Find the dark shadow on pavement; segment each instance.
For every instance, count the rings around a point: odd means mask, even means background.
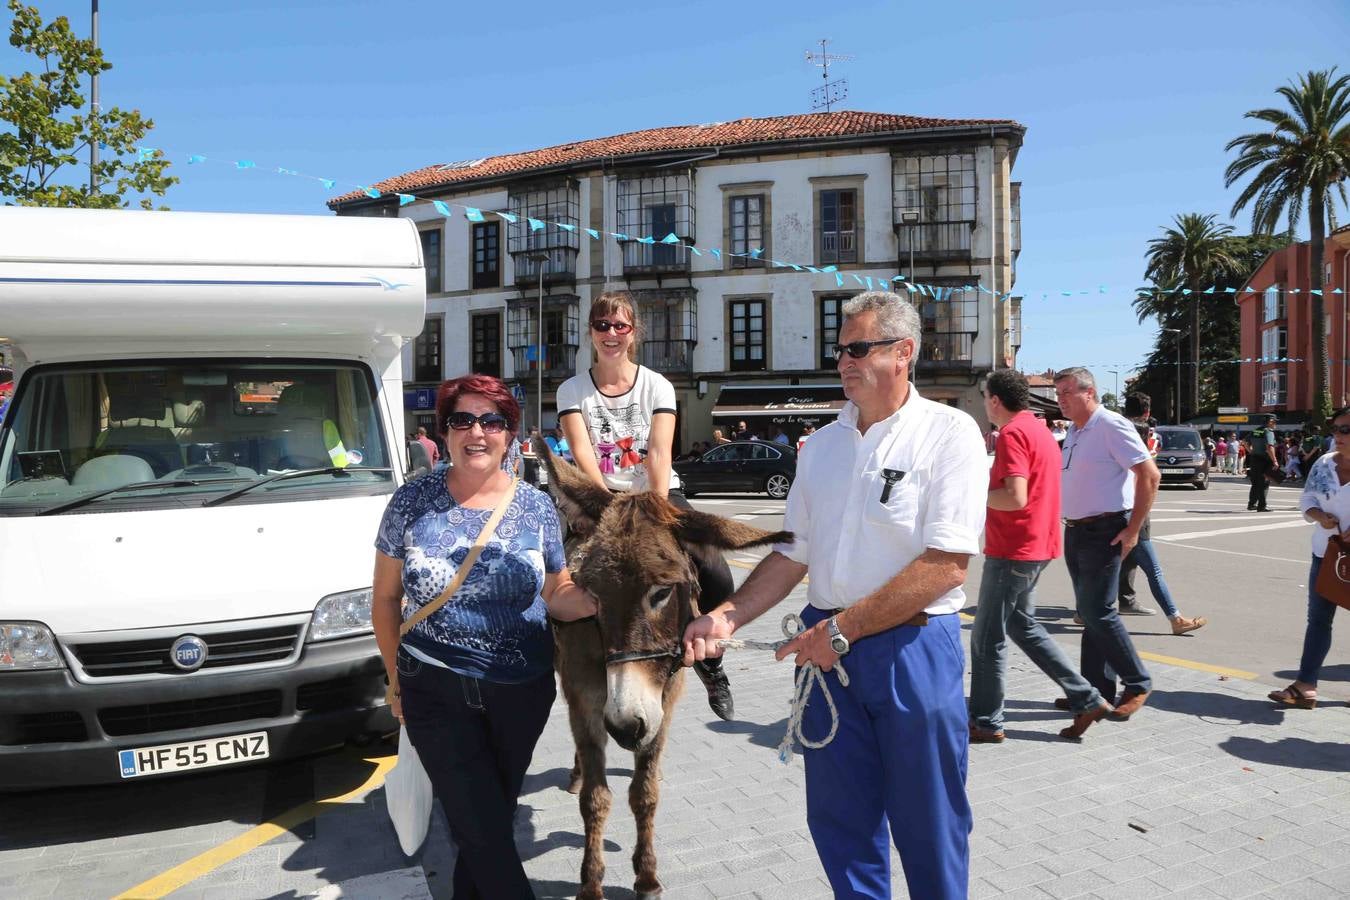
[[[707,728],[715,733],[729,735],[748,735],[751,744],[758,746],[777,749],[787,725],[787,719],[785,718],[774,723],[766,725],[743,721],[714,721],[707,723]]]
[[[1145,712],[1150,708],[1189,715],[1208,721],[1237,722],[1244,724],[1277,725],[1283,721],[1282,711],[1274,707],[1269,700],[1239,697],[1217,692],[1154,690],[1148,697]]]
[[[1341,663],[1330,665],[1323,665],[1319,672],[1319,680],[1350,682],[1350,663]],[[1298,675],[1297,670],[1286,670],[1273,673],[1273,676],[1284,681],[1294,681]]]
[[[521,793],[522,797],[534,794],[547,788],[557,788],[566,791],[570,778],[570,769],[559,767],[536,773],[527,774],[523,781]]]
[[[1054,733],[1019,729],[1013,729],[1005,727],[1005,735],[1008,740],[1029,741],[1059,743],[1073,743]]]
[[[1269,742],[1242,736],[1233,736],[1218,744],[1220,748],[1234,756],[1251,762],[1293,768],[1345,773],[1350,772],[1350,748],[1342,741],[1312,741],[1302,738],[1285,738]]]
[[[536,896],[540,900],[569,900],[576,896],[579,884],[575,882],[555,881],[532,881],[531,884]],[[634,900],[635,895],[631,888],[616,886],[606,885],[602,895],[609,900]]]

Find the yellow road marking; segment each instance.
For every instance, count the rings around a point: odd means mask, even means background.
[[[1260,675],[1248,671],[1220,666],[1159,654],[1139,650],[1139,656],[1145,659],[1166,664],[1247,680],[1256,680]]]
[[[362,785],[342,795],[308,802],[285,812],[216,847],[202,853],[118,895],[114,900],[157,900],[256,848],[282,835],[301,824],[381,786],[397,760],[395,755],[370,759],[364,761],[375,764],[375,769]]]

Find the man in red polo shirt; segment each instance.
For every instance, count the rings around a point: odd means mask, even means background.
[[[1030,392],[1025,376],[1009,368],[991,372],[983,390],[986,415],[1000,433],[991,470],[985,531],[985,558],[971,640],[972,678],[968,705],[970,740],[975,743],[1003,742],[1006,647],[1009,638],[1064,691],[1074,715],[1073,725],[1060,731],[1062,737],[1078,740],[1091,724],[1110,712],[1112,707],[1077,670],[1035,617],[1034,590],[1041,573],[1050,561],[1062,555],[1060,516],[1060,449],[1049,430],[1028,409]]]

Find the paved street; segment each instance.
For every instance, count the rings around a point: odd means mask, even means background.
[[[1212,625],[1189,637],[1172,637],[1162,616],[1126,619],[1147,657],[1157,688],[1148,706],[1128,723],[1095,725],[1080,745],[1057,738],[1066,717],[1052,708],[1053,685],[1012,650],[1007,743],[972,747],[969,789],[976,809],[971,897],[1328,898],[1350,895],[1350,868],[1344,836],[1350,828],[1350,647],[1343,626],[1332,649],[1318,711],[1276,710],[1263,695],[1292,676],[1301,642],[1309,528],[1296,515],[1297,490],[1277,489],[1270,514],[1246,513],[1245,486],[1221,479],[1207,492],[1163,491],[1153,524],[1166,574],[1184,613],[1210,616]],[[287,765],[219,772],[200,777],[5,798],[0,827],[0,895],[7,897],[108,897],[144,884],[132,897],[447,897],[451,858],[439,819],[420,858],[402,857],[384,814],[381,767],[391,749],[380,747],[353,749]],[[656,839],[661,873],[670,898],[809,898],[829,895],[804,822],[801,759],[782,766],[773,753],[785,725],[791,676],[766,654],[746,651],[729,660],[740,722],[712,720],[696,679],[679,708],[666,756]],[[561,790],[572,758],[565,709],[558,703],[536,754],[517,819],[518,837],[539,897],[567,897],[576,891],[582,828],[575,798]],[[632,758],[611,744],[610,774],[616,803],[607,837],[608,897],[631,898],[633,825],[624,803]],[[1047,571],[1040,593],[1044,618],[1077,657],[1077,640],[1062,563]],[[782,502],[730,495],[696,500],[705,509],[776,528]],[[774,638],[779,615],[753,624],[750,637]],[[754,563],[753,553],[732,555],[738,580]],[[801,587],[784,610],[801,606]],[[350,793],[342,802],[305,805]],[[896,896],[905,896],[896,862]]]

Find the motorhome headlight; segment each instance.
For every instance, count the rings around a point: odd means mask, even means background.
[[[366,588],[329,595],[321,599],[317,605],[313,615],[308,637],[308,641],[321,641],[369,633],[372,631],[372,589]]]
[[[49,628],[37,622],[0,622],[0,672],[12,671],[63,668],[64,664],[54,636]]]

